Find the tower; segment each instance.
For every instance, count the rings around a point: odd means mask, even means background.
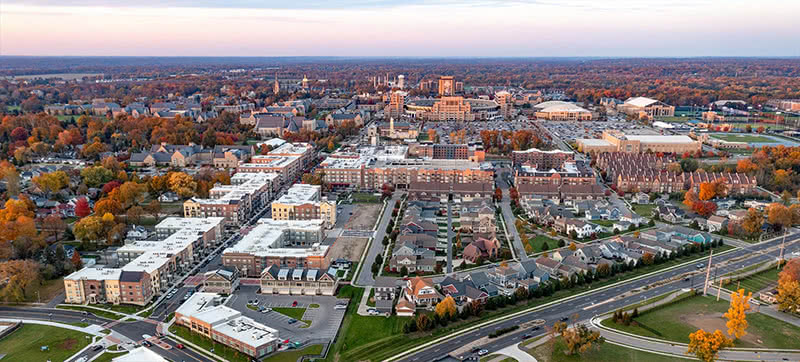
[[[305,74],[304,77],[302,81],[302,88],[304,89],[308,89],[308,85],[309,81]]]
[[[401,89],[405,88],[404,87],[404,75],[400,74],[402,75],[398,75],[397,87]]]
[[[453,76],[440,76],[438,83],[438,90],[439,96],[453,96],[455,93],[455,81]]]
[[[280,91],[280,86],[278,80],[277,72],[276,72],[273,86],[273,90],[274,94],[278,94]]]

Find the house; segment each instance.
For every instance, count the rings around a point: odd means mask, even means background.
[[[261,273],[260,281],[261,293],[266,294],[310,295],[334,295],[338,285],[338,281],[335,276],[326,271],[317,269],[297,268],[281,268],[276,264],[272,264]]]
[[[397,296],[397,290],[398,290],[395,278],[381,276],[376,278],[374,288],[375,294],[374,296],[376,309],[382,313],[391,313],[394,302]]]
[[[461,280],[456,279],[448,276],[443,279],[439,284],[441,290],[444,295],[452,297],[459,305],[467,301],[467,287],[470,286],[474,288],[474,286],[471,281],[467,279]]]
[[[501,265],[489,271],[487,274],[492,282],[504,288],[515,288],[517,280],[519,280],[519,274],[518,270],[507,265]]]
[[[603,253],[599,246],[593,245],[588,245],[590,246],[585,246],[576,250],[572,254],[572,256],[576,257],[582,262],[588,264],[595,264],[603,257]]]
[[[231,294],[239,287],[239,273],[236,268],[224,266],[216,270],[209,271],[204,274],[203,288],[203,292],[226,294]]]
[[[428,278],[415,277],[408,280],[404,292],[405,298],[409,301],[414,303],[417,306],[430,307],[435,305],[442,300],[442,296],[435,288],[432,280]]]
[[[478,238],[465,247],[463,251],[463,258],[473,263],[477,262],[480,257],[482,260],[491,259],[497,257],[500,249],[500,244],[497,238],[488,239],[484,238]]]
[[[645,223],[645,218],[629,210],[625,209],[626,210],[621,211],[619,217],[619,221],[627,222],[636,226],[637,227]]]
[[[605,229],[601,226],[585,222],[581,220],[577,219],[567,219],[566,222],[566,230],[567,234],[571,234],[573,231],[576,233],[577,237],[581,239],[590,237],[594,234],[602,233]]]
[[[727,227],[728,219],[724,217],[716,215],[712,215],[707,219],[706,226],[708,232],[717,232]]]
[[[159,201],[163,203],[167,203],[176,202],[180,200],[180,198],[176,193],[169,191],[170,192],[166,192],[160,196],[159,197]]]
[[[412,301],[405,299],[401,298],[397,303],[395,307],[395,312],[398,316],[409,317],[413,316],[415,312],[416,308],[416,304]]]
[[[658,215],[661,220],[666,221],[672,223],[682,223],[685,219],[685,212],[679,208],[671,205],[662,205],[653,209],[653,214]]]
[[[437,244],[437,239],[429,234],[407,234],[403,235],[399,235],[396,240],[396,245],[409,245],[416,248],[422,248],[431,250],[435,251]]]
[[[740,222],[744,220],[748,213],[748,210],[739,209],[737,210],[730,210],[728,213],[728,217],[730,221],[735,222]]]
[[[634,225],[626,221],[616,221],[612,226],[612,230],[615,232],[624,232],[628,231],[631,226],[633,226]]]
[[[637,193],[633,195],[632,200],[631,202],[635,204],[649,204],[650,200],[649,195],[643,192],[637,192]]]

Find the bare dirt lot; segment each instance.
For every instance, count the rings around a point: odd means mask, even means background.
[[[328,254],[331,261],[341,258],[356,262],[359,261],[368,240],[368,238],[356,237],[338,237],[330,248]]]
[[[684,322],[700,329],[703,329],[707,331],[712,331],[716,330],[727,331],[726,320],[722,313],[715,313],[699,313],[689,316],[681,316],[680,319]],[[748,333],[740,339],[744,341],[757,345],[762,343],[760,340],[759,336],[751,331],[748,331]]]
[[[343,229],[352,230],[372,230],[377,219],[378,219],[382,204],[354,204],[353,213],[347,221]]]

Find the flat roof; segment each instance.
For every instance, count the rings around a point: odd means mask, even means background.
[[[324,256],[329,246],[319,245],[316,243],[308,247],[290,247],[284,233],[295,231],[309,231],[322,233],[324,221],[320,219],[312,220],[286,220],[260,219],[258,224],[243,236],[242,239],[233,246],[224,250],[223,254],[234,253],[240,253],[261,256],[299,257],[316,256]]]
[[[695,143],[698,142],[685,135],[624,135],[629,140],[637,140],[643,143],[673,143],[677,144],[684,143]]]
[[[590,146],[611,146],[613,145],[609,142],[605,140],[601,139],[577,139],[576,141],[585,145]]]
[[[118,280],[121,273],[123,269],[117,268],[103,268],[87,267],[76,271],[63,278],[66,280],[77,280],[81,279],[96,280]]]
[[[294,184],[287,190],[285,194],[275,201],[280,204],[289,204],[296,205],[316,202],[320,201],[321,186],[317,185],[303,184]]]

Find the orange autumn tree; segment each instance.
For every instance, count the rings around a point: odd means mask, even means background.
[[[778,285],[778,294],[777,296],[778,308],[783,311],[795,311],[800,309],[800,259],[793,259],[787,263],[779,274]]]
[[[683,204],[690,208],[691,209],[695,206],[693,205],[699,201],[699,200],[696,193],[690,190],[685,192]]]
[[[724,315],[729,321],[725,324],[728,328],[728,334],[736,339],[740,338],[747,334],[746,329],[748,327],[748,323],[746,319],[746,312],[751,308],[749,301],[752,296],[752,291],[746,295],[744,293],[744,289],[739,289],[738,291],[731,294],[730,308]]]
[[[699,189],[700,191],[698,195],[699,199],[704,201],[709,200],[714,198],[716,194],[716,186],[714,183],[707,182],[701,183]]]
[[[706,362],[711,362],[715,360],[719,351],[723,348],[732,346],[732,341],[723,334],[720,330],[710,333],[701,329],[689,335],[690,341],[688,348],[688,353],[694,354],[699,359]]]

